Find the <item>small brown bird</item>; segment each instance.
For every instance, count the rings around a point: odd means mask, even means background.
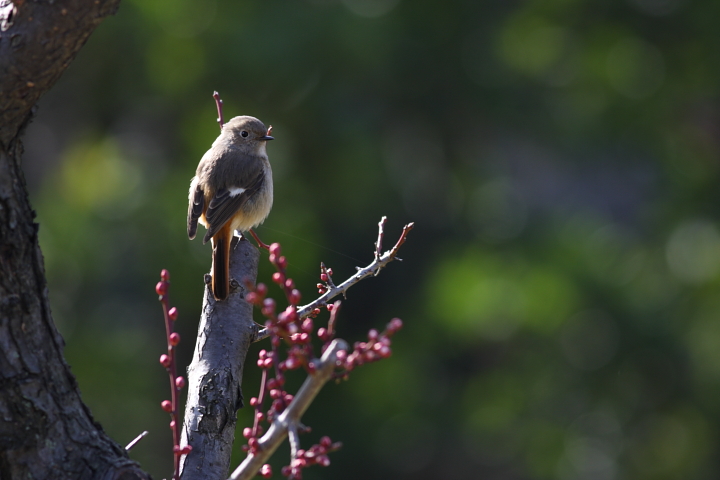
[[[190,186],[187,226],[189,239],[193,239],[196,234],[198,221],[207,228],[203,243],[212,238],[213,256],[211,276],[214,297],[219,301],[227,298],[230,286],[229,267],[230,244],[235,230],[245,232],[263,222],[271,210],[273,199],[272,173],[266,150],[266,142],[274,139],[270,135],[272,128],[267,129],[261,121],[251,116],[238,116],[225,123],[219,136],[200,161]]]

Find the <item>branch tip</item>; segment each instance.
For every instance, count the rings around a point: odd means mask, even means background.
[[[405,243],[408,233],[414,226],[414,222],[405,225],[401,234],[398,240],[391,250],[381,253],[381,249],[387,217],[383,216],[378,224],[379,228],[378,239],[375,244],[374,259],[369,265],[363,268],[359,267],[355,267],[357,271],[355,274],[337,286],[326,283],[327,288],[317,299],[310,303],[297,309],[297,314],[301,319],[309,316],[314,309],[328,304],[329,300],[341,294],[346,298],[346,292],[350,287],[366,277],[373,276],[377,276],[380,270],[393,260],[398,260],[397,255],[399,248]],[[321,272],[324,268],[324,264],[321,264]]]
[[[212,95],[216,103],[218,115],[217,121],[220,127],[221,131],[222,131],[224,125],[223,106],[223,102],[218,92],[214,91]]]
[[[124,450],[129,451],[139,443],[144,437],[148,435],[149,431],[144,431],[140,434],[134,439],[129,443],[126,446]]]

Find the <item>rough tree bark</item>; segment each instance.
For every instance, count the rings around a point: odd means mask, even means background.
[[[0,479],[142,479],[151,478],[129,459],[125,451],[105,434],[82,401],[74,378],[63,357],[63,341],[54,324],[49,306],[43,260],[37,237],[38,226],[33,222],[34,214],[29,202],[21,166],[22,147],[21,136],[32,117],[35,103],[57,80],[100,22],[116,11],[120,0],[0,0]]]
[[[208,479],[218,480],[227,478],[235,433],[238,409],[242,406],[241,386],[244,363],[250,344],[257,339],[259,327],[252,319],[252,305],[245,301],[245,279],[254,284],[257,276],[259,252],[250,242],[235,237],[231,248],[230,275],[238,284],[225,301],[215,302],[210,285],[206,285],[194,356],[188,371],[188,395],[181,444],[193,446],[193,451],[183,459],[182,480]]]

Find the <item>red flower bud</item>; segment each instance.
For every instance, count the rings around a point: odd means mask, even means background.
[[[169,427],[172,429],[174,429],[176,424],[177,423],[173,420],[169,423]]]
[[[287,266],[287,260],[285,256],[280,256],[278,259],[277,263],[280,268],[285,269]]]
[[[167,284],[165,281],[161,281],[157,283],[156,288],[156,293],[161,296],[165,295],[167,292]]]
[[[249,303],[255,305],[259,304],[260,300],[260,298],[257,293],[253,292],[249,292],[245,297],[245,300]]]
[[[276,305],[275,301],[271,298],[266,298],[263,302],[263,306],[261,311],[264,316],[269,317],[273,315],[276,307]]]
[[[171,364],[171,360],[169,356],[165,354],[162,354],[159,359],[160,363],[163,367],[168,368]]]
[[[172,412],[172,405],[170,401],[169,400],[165,400],[161,402],[161,408],[165,411],[169,413],[170,412]]]
[[[267,293],[267,286],[263,283],[258,283],[255,289],[255,292],[262,297],[264,297]]]
[[[269,464],[265,464],[260,468],[259,473],[263,478],[270,478],[272,475],[272,469],[270,465]]]
[[[180,342],[180,335],[176,332],[174,332],[170,334],[169,339],[169,343],[173,346],[177,346]]]
[[[322,327],[318,329],[317,334],[319,338],[323,341],[324,341],[328,340],[329,334],[328,330],[323,327]]]
[[[284,312],[286,314],[286,318],[288,322],[294,322],[298,320],[297,309],[293,306],[288,306]]]
[[[252,437],[252,429],[249,427],[247,427],[243,429],[243,437],[248,438]]]
[[[293,289],[290,294],[288,298],[289,303],[292,305],[297,305],[299,302],[301,298],[301,294],[299,290],[295,289]]]
[[[398,318],[393,318],[389,324],[388,323],[387,329],[388,333],[393,333],[402,328],[403,324],[402,320]]]
[[[330,447],[332,443],[332,441],[330,437],[328,436],[323,436],[320,440],[320,445],[326,448]]]
[[[184,388],[186,383],[184,377],[180,376],[175,379],[175,384],[178,389],[180,389]]]
[[[302,326],[302,330],[307,333],[312,333],[313,329],[313,322],[311,318],[305,318],[307,319],[303,320]]]
[[[252,397],[250,400],[250,405],[254,407],[258,405],[258,398],[256,397]]]
[[[272,278],[273,282],[279,285],[281,285],[283,284],[285,279],[283,274],[279,272],[275,272],[272,276]]]
[[[295,287],[294,282],[292,278],[287,278],[284,284],[286,288],[291,289]]]
[[[292,357],[287,359],[284,363],[285,369],[290,370],[292,370],[298,367],[299,365],[298,361],[294,358]]]
[[[281,246],[278,242],[271,244],[269,248],[269,253],[273,255],[279,256],[281,252]]]
[[[328,281],[328,275],[325,273],[321,273],[320,277],[321,281],[326,282]]]
[[[192,452],[192,446],[188,445],[184,447],[183,447],[181,451],[181,454],[186,455]]]
[[[168,314],[169,318],[174,321],[177,320],[178,315],[178,311],[176,307],[173,307],[169,309]]]
[[[170,275],[168,270],[166,269],[162,269],[160,275],[162,280],[167,282],[168,281],[170,280]]]

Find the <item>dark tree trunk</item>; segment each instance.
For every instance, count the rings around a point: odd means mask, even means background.
[[[33,108],[40,96],[54,84],[102,19],[116,11],[120,0],[0,0],[0,479],[129,479],[150,478],[135,463],[129,460],[125,451],[105,434],[82,401],[74,378],[63,357],[63,341],[54,324],[49,307],[42,254],[39,248],[34,213],[30,205],[21,168],[22,144],[20,138],[33,113]]]

